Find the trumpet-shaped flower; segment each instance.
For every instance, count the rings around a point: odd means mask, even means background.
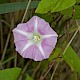
[[[19,54],[24,58],[29,58],[34,60],[35,61],[40,61],[44,59],[47,59],[50,55],[52,51],[55,47],[57,41],[57,37],[58,35],[56,33],[45,20],[40,18],[36,16],[34,16],[26,23],[22,23],[18,24],[16,28],[13,29],[14,38],[14,42],[16,47],[16,52],[17,50]]]

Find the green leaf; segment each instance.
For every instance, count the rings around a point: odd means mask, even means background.
[[[72,17],[72,12],[73,8],[71,6],[70,8],[60,11],[64,16]]]
[[[12,68],[10,69],[0,70],[0,80],[17,80],[18,77],[20,73],[21,69],[19,68]]]
[[[33,80],[27,73],[27,76],[25,80]]]
[[[76,19],[80,19],[80,6],[79,5],[75,5],[74,7],[75,11],[73,18]],[[66,16],[71,17],[72,15],[73,8],[71,7],[62,11],[61,12],[62,14]]]
[[[66,62],[71,68],[74,72],[80,72],[80,59],[79,58],[75,52],[70,45],[67,50],[63,56],[62,55],[63,58]]]
[[[14,2],[16,3],[12,3],[0,4],[0,14],[2,14],[12,12],[21,10],[25,10],[27,5],[27,2]],[[39,2],[40,1],[32,1],[29,7],[29,9],[36,8]]]
[[[48,13],[46,12],[50,11],[50,7],[52,3],[52,0],[41,0],[41,1],[38,6],[36,10],[36,13]]]
[[[52,6],[52,10],[50,11],[55,12],[60,11],[70,7],[74,5],[76,2],[76,0],[56,0],[58,1],[55,0],[54,6]]]
[[[72,6],[76,3],[76,0],[41,0],[41,2],[39,4],[37,10],[36,8],[36,13],[47,13],[49,11],[53,12],[57,12],[63,10]]]

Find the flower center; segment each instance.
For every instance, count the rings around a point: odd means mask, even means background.
[[[35,42],[40,41],[40,36],[39,35],[35,35],[34,34],[33,39]]]

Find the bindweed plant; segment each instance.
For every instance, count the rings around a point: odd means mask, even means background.
[[[14,0],[1,0],[0,3],[0,42],[1,40],[0,46],[1,44],[0,51],[0,80],[80,80],[80,37],[79,39],[80,33],[79,34],[80,31],[80,14],[79,16],[80,10],[80,1],[78,0],[63,0],[65,1],[59,0]]]

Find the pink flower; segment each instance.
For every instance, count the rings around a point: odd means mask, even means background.
[[[36,16],[34,16],[26,23],[22,23],[17,25],[17,27],[13,29],[14,38],[14,42],[16,46],[16,52],[17,50],[19,54],[24,58],[29,58],[34,60],[35,61],[40,61],[44,59],[47,59],[50,55],[55,46],[57,41],[57,37],[58,35],[56,33],[45,20],[40,18]]]

